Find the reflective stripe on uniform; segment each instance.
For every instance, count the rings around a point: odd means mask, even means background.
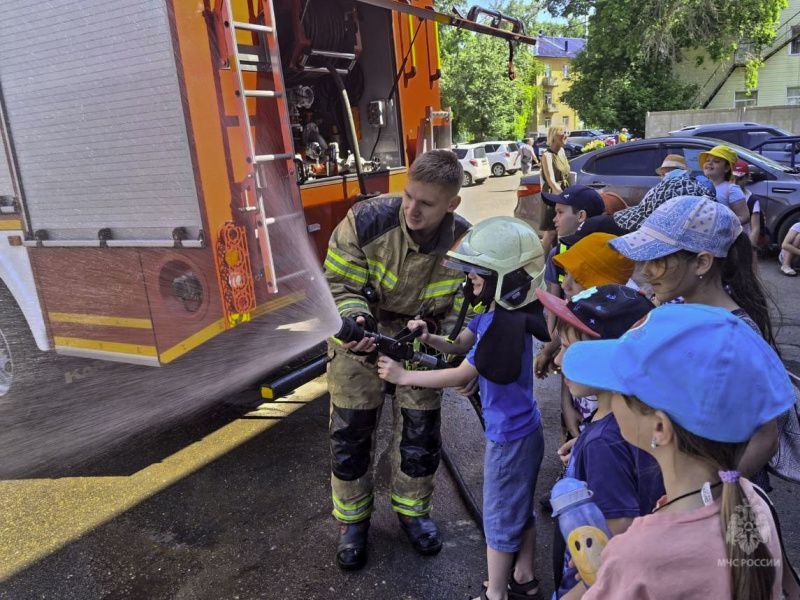
[[[341,521],[350,522],[356,522],[361,521],[369,517],[374,509],[374,494],[354,504],[345,504],[332,493],[332,498],[334,507],[333,512],[334,516]]]
[[[352,298],[336,304],[337,309],[340,315],[343,316],[350,312],[355,311],[370,313],[369,306],[366,300]]]
[[[338,274],[351,279],[359,283],[366,284],[368,275],[367,269],[346,261],[329,249],[324,263],[325,267]]]
[[[464,299],[464,298],[460,296],[455,298],[454,302],[453,307],[456,312],[460,312],[461,309],[463,305]]]
[[[378,283],[390,290],[394,289],[397,282],[397,277],[389,271],[386,268],[383,264],[376,260],[368,259],[369,270],[371,275],[374,274]]]
[[[443,296],[452,294],[456,292],[463,281],[463,277],[458,279],[437,282],[424,287],[419,296],[419,299],[424,299]]]
[[[402,498],[394,494],[391,495],[392,503],[392,507],[394,511],[407,516],[416,517],[427,515],[432,511],[432,493],[421,499],[410,499]]]

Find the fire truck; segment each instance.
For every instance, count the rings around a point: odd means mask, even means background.
[[[409,164],[424,150],[450,146],[450,112],[440,106],[438,25],[453,25],[502,37],[512,43],[533,43],[516,20],[476,7],[467,16],[434,12],[425,0],[78,0],[68,3],[6,2],[0,27],[0,329],[0,401],[17,399],[42,382],[29,366],[53,355],[87,360],[85,369],[74,364],[60,374],[62,384],[76,381],[103,361],[169,369],[179,363],[191,368],[193,355],[216,340],[260,321],[275,331],[301,319],[334,312],[318,267],[332,230],[355,201],[373,194],[402,192]]]

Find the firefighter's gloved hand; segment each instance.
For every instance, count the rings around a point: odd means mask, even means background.
[[[378,361],[377,366],[378,374],[380,378],[390,383],[401,385],[405,385],[404,378],[407,373],[400,362],[391,359],[385,356],[381,356]]]
[[[344,343],[342,344],[345,349],[353,352],[370,353],[376,350],[376,346],[373,338],[365,335],[360,341]],[[357,324],[363,328],[366,326],[366,319],[362,316],[358,316],[355,320]]]
[[[422,332],[417,339],[422,343],[427,343],[429,339],[428,323],[424,320],[412,320],[408,321],[407,328],[409,331],[413,331],[421,327]]]

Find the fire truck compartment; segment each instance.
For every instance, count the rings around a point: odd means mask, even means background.
[[[166,3],[162,0],[93,1],[74,3],[6,2],[0,22],[0,82],[11,144],[15,154],[22,196],[30,228],[50,240],[97,240],[99,230],[107,229],[113,240],[170,240],[174,229],[185,228],[188,239],[196,239],[202,226],[196,183]],[[9,192],[10,173],[0,168],[0,196]]]

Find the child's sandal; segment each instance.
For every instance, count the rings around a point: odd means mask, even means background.
[[[538,579],[534,577],[531,581],[523,583],[517,582],[512,574],[509,581],[509,589],[508,596],[509,600],[523,600],[537,598],[541,596],[541,595],[538,589],[540,583]],[[534,594],[527,594],[534,589],[538,591]]]

